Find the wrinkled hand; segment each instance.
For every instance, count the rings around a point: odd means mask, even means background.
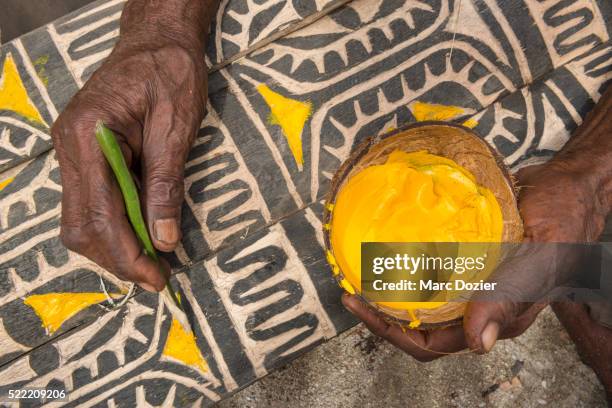
[[[518,176],[520,189],[519,206],[524,223],[525,233],[525,240],[536,242],[595,242],[604,230],[607,213],[605,207],[598,199],[599,195],[595,184],[592,180],[593,170],[589,170],[588,156],[579,161],[575,160],[554,159],[546,164],[526,167],[519,172]]]
[[[164,289],[169,268],[165,263],[163,272],[145,255],[127,217],[121,193],[111,171],[96,141],[94,133],[95,121],[101,120],[116,133],[127,163],[141,187],[142,206],[154,246],[160,251],[172,251],[181,239],[180,227],[181,207],[184,191],[183,172],[188,153],[205,112],[207,76],[201,45],[187,47],[173,43],[166,38],[160,41],[154,38],[131,40],[129,36],[123,36],[107,60],[71,101],[52,127],[52,135],[60,167],[63,189],[61,225],[61,239],[68,248],[85,256],[125,280],[136,282],[146,290],[157,291]]]
[[[562,159],[555,159],[546,164],[524,168],[518,173],[518,183],[520,187],[519,206],[525,227],[525,241],[542,242],[588,242],[596,240],[603,230],[606,213],[596,198],[595,183],[591,182],[589,172],[580,171],[588,165]],[[403,330],[397,326],[386,322],[355,296],[344,295],[342,300],[345,307],[363,321],[371,331],[421,361],[427,361],[468,348],[478,353],[488,352],[498,339],[512,338],[521,334],[531,325],[539,312],[545,307],[547,303],[530,303],[517,301],[517,293],[497,293],[504,301],[473,300],[468,303],[461,326],[455,326],[429,331]],[[554,277],[532,274],[529,278],[530,287],[523,290],[530,290],[535,287],[543,288],[555,281]]]

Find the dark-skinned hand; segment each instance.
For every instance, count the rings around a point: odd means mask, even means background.
[[[345,307],[360,319],[374,334],[383,338],[420,361],[430,361],[446,354],[468,349],[479,353],[488,352],[498,339],[512,338],[521,334],[531,325],[539,312],[546,306],[545,302],[532,302],[518,301],[522,291],[546,291],[554,286],[557,277],[545,275],[555,272],[551,269],[545,273],[529,273],[528,285],[523,286],[509,285],[508,293],[498,293],[500,301],[482,300],[473,300],[468,303],[463,320],[463,324],[429,331],[409,330],[405,331],[393,324],[389,324],[357,297],[344,294],[342,300]],[[560,157],[542,165],[526,167],[517,174],[519,189],[519,207],[524,223],[525,241],[540,242],[590,242],[596,240],[601,233],[605,223],[606,211],[596,199],[595,183],[591,182],[591,175],[581,170],[583,166]]]
[[[157,291],[164,289],[169,269],[165,261],[162,270],[145,255],[127,217],[121,192],[95,138],[94,129],[97,120],[101,120],[116,133],[127,163],[140,185],[142,206],[154,246],[161,251],[173,251],[181,238],[180,221],[184,191],[183,172],[188,153],[204,116],[207,93],[207,73],[203,56],[204,39],[198,37],[200,29],[172,16],[172,12],[191,13],[195,19],[196,2],[172,0],[157,8],[147,4],[149,0],[131,0],[126,6],[122,18],[120,39],[109,57],[71,101],[53,125],[52,135],[60,168],[63,189],[61,225],[61,239],[68,248],[85,256],[122,279],[137,283],[146,290]]]

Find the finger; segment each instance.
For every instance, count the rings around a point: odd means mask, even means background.
[[[172,106],[162,104],[155,109],[149,124],[145,128],[143,151],[143,186],[146,217],[155,247],[162,251],[171,251],[175,249],[181,237],[180,223],[182,202],[184,198],[184,169],[189,149],[194,138],[197,128],[196,124],[177,115]]]
[[[499,338],[505,338],[521,334],[533,321],[546,304],[547,296],[554,287],[557,273],[554,261],[557,253],[556,247],[543,243],[525,243],[510,250],[504,255],[504,259],[494,272],[490,280],[496,283],[495,290],[475,292],[467,306],[464,321],[465,336],[469,347],[481,353],[489,352]]]
[[[165,287],[166,281],[165,273],[156,262],[152,260],[143,252],[142,247],[127,217],[123,197],[112,172],[100,150],[96,149],[91,155],[88,166],[81,169],[81,183],[85,190],[83,194],[85,202],[82,215],[84,222],[79,232],[90,239],[84,254],[120,277],[137,283],[146,290],[153,291],[160,291]],[[82,182],[87,179],[87,183]]]
[[[160,291],[165,287],[169,269],[166,263],[156,263],[145,254],[127,218],[120,214],[114,217],[92,219],[85,227],[84,235],[97,237],[95,241],[95,250],[90,249],[85,252],[90,259],[104,267],[122,279],[134,282],[147,291],[155,292]],[[78,232],[83,235],[83,230]]]
[[[107,255],[100,262],[108,265],[108,269],[115,274],[125,280],[131,281],[136,283],[144,289],[151,292],[160,292],[165,286],[169,270],[166,264],[156,263],[143,252],[137,239],[127,219],[123,219],[116,222],[109,229],[102,226],[93,227],[93,229],[100,238],[100,245],[108,249]]]
[[[122,211],[115,212],[115,215],[110,215],[114,212],[94,210],[86,213],[87,221],[79,225],[67,223],[63,217],[61,232],[61,238],[65,245],[71,250],[81,254],[123,279],[137,283],[144,289],[150,291],[159,291],[163,289],[170,269],[166,262],[162,261],[161,268],[144,254],[128,220]]]
[[[64,228],[69,226],[78,227],[81,223],[80,216],[81,210],[79,165],[78,156],[72,152],[66,149],[64,141],[66,129],[61,119],[54,124],[52,130],[52,134],[55,151],[59,166],[62,188],[61,225],[60,238],[64,241],[62,232]],[[73,147],[69,144],[68,148]]]
[[[95,155],[98,148],[97,142],[94,136],[94,124],[96,119],[101,119],[115,130],[122,134],[130,134],[136,132],[139,127],[138,122],[130,121],[135,124],[122,125],[120,121],[104,112],[100,112],[88,99],[79,93],[73,99],[54,124],[51,131],[56,154],[60,170],[62,186],[62,216],[61,223],[62,227],[67,226],[77,227],[82,224],[81,213],[84,207],[81,198],[81,167],[89,165],[91,158]],[[120,138],[119,143],[127,164],[132,165],[133,153],[130,147],[125,143],[124,139]]]
[[[523,333],[533,322],[541,310],[547,306],[547,303],[537,302],[539,303],[509,302],[473,301],[468,304],[464,318],[464,325],[465,337],[469,348],[480,353],[485,353],[490,351],[496,343],[498,339],[510,338],[515,337]]]
[[[466,345],[461,327],[457,326],[437,329],[430,331],[408,330],[404,331],[401,327],[388,323],[365,305],[362,301],[355,296],[345,294],[342,298],[342,302],[348,310],[360,319],[373,334],[385,339],[395,346],[409,354],[418,360],[423,362],[432,360],[465,349]]]
[[[501,329],[505,327],[506,323],[514,319],[517,314],[515,303],[507,302],[473,301],[468,304],[464,318],[464,327],[465,337],[469,348],[477,352],[482,353],[488,352],[492,349],[499,337]]]

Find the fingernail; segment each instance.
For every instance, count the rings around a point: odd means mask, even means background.
[[[154,286],[144,282],[138,282],[137,284],[143,289],[150,292],[157,292],[157,291]]]
[[[351,313],[355,315],[357,314],[356,307],[353,296],[347,295],[343,295],[342,300],[342,302],[346,309]]]
[[[168,244],[172,244],[176,243],[179,239],[179,233],[178,225],[176,220],[172,218],[168,218],[166,219],[160,219],[155,221],[154,226],[154,234],[157,240],[163,243]]]
[[[484,352],[488,352],[492,349],[496,342],[499,333],[500,327],[498,323],[494,321],[492,321],[487,324],[485,328],[481,334],[481,341],[484,351]]]

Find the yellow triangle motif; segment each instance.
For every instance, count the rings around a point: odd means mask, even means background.
[[[107,299],[106,295],[102,293],[47,293],[49,294],[34,295],[28,296],[23,302],[32,308],[41,320],[44,327],[52,334],[59,329],[64,322],[88,307],[101,302]],[[120,295],[112,294],[113,298]]]
[[[4,66],[0,78],[0,110],[9,110],[15,112],[27,119],[40,124],[47,125],[32,102],[22,81],[15,63],[11,54],[7,54],[4,62]]]
[[[190,331],[186,331],[177,319],[173,319],[171,325],[166,342],[163,350],[162,355],[199,370],[203,373],[208,370],[208,365],[201,353],[196,343],[195,335]],[[176,293],[177,298],[180,304],[181,300],[180,294]]]
[[[464,113],[464,109],[456,106],[451,106],[436,104],[432,104],[416,101],[412,107],[412,112],[417,121],[443,121],[452,119]]]
[[[474,129],[479,123],[476,119],[472,118],[470,118],[468,119],[462,123],[463,126]]]
[[[266,84],[261,84],[257,88],[271,110],[270,119],[270,124],[279,125],[283,131],[298,167],[301,171],[304,160],[303,158],[302,141],[302,134],[304,126],[312,111],[312,104],[308,102],[303,102],[286,97],[273,91]]]
[[[204,372],[208,371],[208,365],[197,346],[195,337],[193,333],[185,331],[179,321],[173,318],[166,342],[163,350],[162,355],[178,361],[186,365],[197,369],[204,373]]]

